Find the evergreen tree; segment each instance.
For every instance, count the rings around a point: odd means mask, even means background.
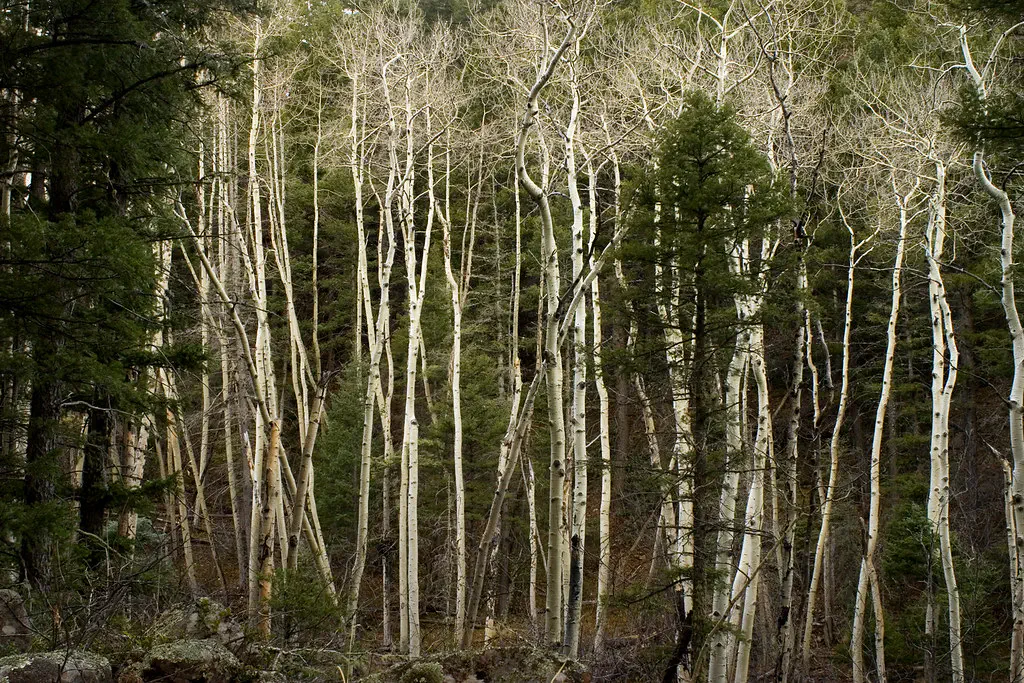
[[[239,3],[209,3],[54,0],[7,7],[0,17],[0,88],[6,105],[0,135],[17,178],[29,178],[28,187],[11,182],[11,217],[3,238],[2,296],[5,382],[16,430],[25,429],[24,454],[17,453],[17,438],[5,444],[5,460],[17,470],[23,456],[24,490],[14,498],[25,506],[19,524],[5,532],[5,539],[21,538],[21,566],[24,577],[41,590],[51,584],[51,536],[64,514],[71,483],[62,473],[60,457],[77,439],[64,420],[70,414],[86,414],[88,424],[80,501],[82,530],[94,536],[101,532],[109,493],[104,474],[107,450],[118,413],[135,414],[147,399],[141,368],[169,362],[146,344],[157,321],[152,316],[157,271],[150,244],[169,237],[168,226],[160,221],[170,205],[169,192],[190,175],[190,154],[182,142],[201,107],[200,91],[230,71],[229,55],[202,35],[226,9],[245,10]],[[17,410],[23,401],[29,404],[26,425]]]

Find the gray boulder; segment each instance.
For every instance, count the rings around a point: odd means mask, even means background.
[[[113,683],[111,665],[107,659],[89,652],[72,650],[16,655],[0,659],[0,683]]]
[[[17,591],[3,588],[0,592],[0,646],[10,645],[20,650],[26,650],[31,646],[32,625],[22,597]]]
[[[242,673],[243,668],[236,657],[214,637],[203,640],[181,640],[155,646],[142,661],[124,670],[118,678],[118,683],[148,683],[154,681],[173,683],[234,683]]]
[[[186,639],[199,640],[214,638],[227,647],[231,648],[242,643],[244,635],[241,625],[231,617],[231,610],[208,598],[201,598],[190,604],[169,610],[159,617],[153,627],[157,642],[166,642]]]

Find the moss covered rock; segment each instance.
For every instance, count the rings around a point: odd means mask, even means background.
[[[427,657],[411,662],[404,662],[393,666],[381,673],[365,679],[382,683],[432,683],[436,680],[446,683],[488,682],[501,683],[588,683],[591,677],[578,662],[566,659],[548,650],[528,647],[500,647],[477,651],[465,651]]]
[[[155,642],[169,642],[186,639],[199,640],[215,638],[222,644],[229,647],[241,642],[244,636],[240,624],[232,618],[230,609],[209,598],[200,598],[192,603],[169,610],[161,615],[153,625]]]
[[[0,683],[112,683],[112,675],[110,663],[106,658],[86,651],[72,650],[15,655],[0,659]]]
[[[31,646],[32,625],[22,597],[18,592],[10,589],[1,589],[0,594],[0,646],[9,651],[25,651]]]
[[[172,681],[176,683],[200,682],[205,683],[230,683],[245,679],[243,668],[237,658],[216,639],[211,638],[203,640],[182,640],[155,646],[146,656],[143,661],[129,667],[121,673],[117,683],[147,683],[153,681]]]

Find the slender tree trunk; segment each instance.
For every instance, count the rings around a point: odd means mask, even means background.
[[[262,497],[262,503],[258,557],[259,572],[258,577],[258,608],[256,626],[259,636],[264,640],[269,639],[271,628],[271,611],[270,607],[271,589],[274,572],[274,555],[276,512],[281,495],[278,451],[280,440],[280,427],[276,420],[270,423],[271,428],[267,455],[265,459],[266,469],[263,479],[267,485]]]
[[[560,287],[558,272],[558,255],[553,232],[553,224],[546,190],[534,182],[526,169],[525,150],[529,132],[534,127],[539,110],[539,96],[563,56],[575,39],[575,27],[571,26],[558,49],[552,54],[545,67],[539,74],[527,98],[527,105],[517,136],[517,170],[520,182],[540,211],[542,227],[542,259],[547,292],[546,344],[544,350],[548,409],[551,434],[550,488],[546,612],[547,641],[560,646],[562,639],[562,557],[560,521],[562,517],[562,493],[565,476],[565,433],[562,397],[562,366],[558,335],[558,311]],[[512,471],[513,467],[506,467],[506,473]]]
[[[421,259],[417,259],[414,213],[413,117],[411,97],[412,78],[407,76],[406,81],[405,112],[406,160],[403,182],[404,186],[400,198],[408,291],[409,323],[409,336],[406,366],[405,416],[402,447],[403,475],[402,499],[405,503],[405,534],[400,530],[400,547],[405,546],[405,562],[400,561],[406,577],[405,597],[407,601],[408,639],[406,651],[410,656],[417,657],[420,651],[418,560],[418,424],[416,416],[416,375],[421,331],[420,322],[426,279],[434,206],[427,213]],[[428,166],[432,163],[433,141],[428,144]],[[429,109],[426,135],[430,136]],[[417,274],[417,263],[422,266]]]
[[[739,492],[739,471],[742,459],[743,433],[740,395],[743,376],[747,373],[749,350],[749,333],[745,327],[745,308],[737,301],[738,324],[740,328],[733,356],[728,369],[725,385],[724,402],[726,413],[726,470],[723,478],[719,506],[719,530],[716,546],[715,567],[719,574],[713,596],[711,619],[717,626],[711,637],[711,645],[708,683],[725,683],[734,651],[734,640],[727,625],[730,619],[730,588],[733,577],[732,552],[735,531],[737,499]]]
[[[985,167],[982,149],[974,151],[973,168],[980,186],[999,208],[1001,219],[1001,242],[1000,255],[1001,277],[1001,300],[1012,343],[1014,370],[1009,399],[1009,425],[1012,468],[1009,479],[1009,518],[1008,531],[1013,534],[1009,541],[1011,591],[1013,622],[1010,662],[1010,681],[1014,683],[1024,680],[1024,564],[1020,555],[1024,542],[1024,333],[1015,296],[1014,226],[1016,216],[1008,194],[993,183]],[[966,68],[978,95],[984,99],[987,95],[987,84],[974,64],[968,43],[966,26],[960,26],[960,43]]]
[[[564,648],[570,658],[578,658],[582,607],[588,479],[587,464],[586,421],[586,306],[578,306],[574,314],[574,345],[571,420],[573,440],[573,464],[572,521],[569,539],[570,561]],[[573,282],[582,277],[584,256],[583,207],[579,192],[575,152],[575,139],[580,107],[580,96],[575,64],[579,54],[579,40],[577,40],[567,62],[572,102],[570,117],[565,136],[567,185],[572,211],[572,270]]]
[[[900,228],[892,278],[892,300],[887,332],[887,342],[879,403],[877,408],[871,449],[870,494],[866,547],[861,569],[861,578],[858,584],[857,610],[855,610],[851,643],[854,683],[863,683],[867,680],[864,667],[863,644],[866,616],[867,589],[874,572],[874,554],[878,539],[881,496],[881,449],[886,413],[890,396],[896,341],[896,328],[902,295],[901,278],[907,228],[909,222],[908,205],[918,189],[916,184],[906,196],[896,195],[900,216]],[[884,682],[884,653],[876,648],[876,659],[880,683]],[[876,632],[884,628],[884,615],[879,608],[875,610]],[[879,598],[877,607],[882,606]]]
[[[476,199],[472,211],[467,211],[467,225],[463,235],[463,244],[466,248],[466,233],[469,232],[468,249],[461,254],[461,266],[457,278],[452,266],[452,231],[450,190],[451,168],[451,155],[450,134],[445,153],[444,205],[436,210],[443,230],[444,266],[450,294],[453,319],[453,335],[450,373],[454,437],[453,457],[455,495],[456,587],[455,593],[456,611],[455,628],[456,640],[460,641],[465,628],[466,592],[467,585],[466,560],[465,486],[463,471],[463,435],[461,389],[461,359],[462,317],[471,275],[472,253],[475,240],[476,211],[482,186],[482,178],[478,178]],[[430,197],[434,196],[433,166],[428,166],[428,181]],[[470,194],[472,194],[472,167],[467,173]],[[521,385],[521,378],[515,379],[519,384],[514,391],[518,391]],[[480,172],[482,176],[482,152],[481,147]],[[518,371],[518,353],[514,365]],[[518,288],[514,295],[518,302]]]
[[[1002,295],[1001,299],[1012,342],[1014,371],[1009,399],[1010,445],[1012,463],[1010,499],[1012,503],[1014,543],[1015,548],[1011,554],[1015,561],[1011,575],[1014,620],[1011,659],[1011,682],[1016,683],[1024,679],[1024,564],[1020,555],[1020,547],[1024,546],[1024,458],[1024,334],[1015,297],[1015,267],[1013,248],[1015,213],[1007,193],[993,185],[985,169],[981,152],[974,154],[974,171],[984,190],[998,204],[1001,214],[1002,234],[1000,255]]]
[[[601,653],[606,626],[611,554],[611,513],[612,491],[611,450],[609,415],[610,407],[608,390],[605,384],[602,358],[603,340],[601,299],[599,278],[595,278],[591,286],[592,324],[595,386],[599,401],[599,425],[601,476],[601,494],[599,514],[599,548],[596,601],[594,648],[595,653]],[[599,228],[599,216],[597,202],[597,175],[589,158],[587,164],[589,199],[589,253],[593,256],[596,236]]]
[[[829,547],[832,511],[839,472],[840,435],[845,420],[848,404],[850,376],[851,336],[855,269],[859,260],[858,251],[870,241],[874,235],[858,242],[850,229],[850,247],[848,260],[846,298],[844,310],[843,349],[839,403],[830,443],[830,460],[828,480],[822,505],[821,522],[815,550],[812,572],[808,589],[807,604],[801,650],[801,663],[804,676],[810,675],[810,661],[816,601],[825,563],[826,552]]]
[[[959,356],[940,265],[942,258],[946,232],[945,169],[943,162],[935,160],[936,184],[931,198],[925,248],[929,272],[929,299],[933,340],[931,459],[931,483],[928,502],[928,518],[939,541],[939,554],[945,582],[948,602],[951,673],[953,683],[964,683],[963,653],[960,632],[960,602],[952,555],[949,521],[950,485],[948,442],[950,409],[953,391],[956,384]],[[929,609],[934,617],[933,608],[935,589],[930,594]],[[949,355],[948,366],[946,359],[947,351]]]
[[[787,683],[792,672],[795,644],[794,584],[796,571],[796,555],[795,548],[799,500],[798,463],[803,378],[806,355],[806,324],[807,312],[805,301],[808,290],[807,274],[803,250],[798,253],[796,273],[797,294],[796,299],[796,310],[798,323],[794,343],[794,356],[792,366],[792,386],[789,394],[790,410],[784,465],[784,476],[787,500],[787,516],[782,546],[783,563],[780,567],[782,578],[782,598],[780,608],[778,641],[781,648],[777,674],[777,679],[782,683]]]
[[[167,474],[175,478],[172,494],[174,502],[176,520],[172,519],[172,524],[180,524],[181,545],[184,563],[184,568],[191,596],[198,595],[198,585],[196,577],[191,538],[191,531],[185,499],[186,494],[176,415],[169,407],[166,412],[166,421],[167,427],[166,436],[168,469]],[[160,369],[162,392],[168,401],[174,400],[166,370]]]
[[[739,564],[733,586],[732,596],[733,602],[743,596],[742,610],[739,620],[739,635],[736,645],[735,683],[747,683],[761,566],[761,540],[764,530],[764,504],[765,472],[773,458],[772,448],[773,438],[764,342],[763,325],[757,324],[751,334],[751,364],[757,389],[758,401],[758,412],[754,451],[753,468],[744,521],[744,535]]]

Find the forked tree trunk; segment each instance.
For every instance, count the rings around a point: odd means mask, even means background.
[[[535,126],[539,108],[539,96],[566,51],[575,40],[575,26],[570,26],[565,38],[538,76],[527,97],[526,109],[517,134],[517,170],[520,183],[540,210],[542,229],[541,256],[547,293],[546,332],[544,352],[548,411],[551,434],[550,484],[546,618],[547,640],[558,646],[562,640],[562,547],[560,524],[562,516],[562,494],[565,475],[565,432],[562,396],[562,366],[558,330],[558,316],[560,285],[558,270],[558,255],[554,237],[553,224],[546,188],[537,185],[527,171],[525,161],[525,147],[530,130]],[[515,467],[506,467],[506,473],[510,473]]]
[[[730,597],[733,574],[732,558],[736,519],[737,498],[739,493],[739,472],[742,461],[743,439],[741,404],[741,380],[748,370],[749,346],[749,332],[746,328],[746,307],[737,302],[738,324],[741,326],[733,356],[728,368],[724,389],[724,403],[726,414],[725,440],[726,450],[726,469],[723,479],[719,505],[719,529],[715,554],[715,567],[719,574],[713,594],[711,619],[716,628],[710,638],[711,648],[708,675],[708,683],[725,683],[734,651],[734,639],[728,624],[731,612]]]
[[[935,159],[936,180],[930,203],[925,248],[929,274],[929,298],[933,345],[931,457],[931,478],[927,512],[934,534],[939,540],[939,553],[946,589],[948,603],[951,676],[953,683],[964,683],[963,649],[961,640],[960,601],[952,554],[949,521],[950,489],[949,456],[948,450],[950,409],[953,391],[956,384],[959,356],[941,270],[946,231],[945,178],[945,164]],[[933,611],[934,587],[929,604],[929,611]]]
[[[742,594],[742,611],[738,620],[739,633],[736,644],[735,683],[747,682],[761,569],[761,538],[764,532],[764,495],[766,471],[773,457],[772,448],[773,438],[765,353],[763,325],[757,324],[751,332],[751,364],[756,384],[758,399],[757,423],[754,450],[753,467],[744,520],[744,534],[738,567],[733,585],[732,599],[737,602]]]

